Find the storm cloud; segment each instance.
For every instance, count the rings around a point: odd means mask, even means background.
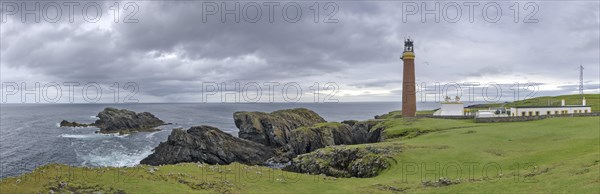
[[[483,13],[488,2],[469,2],[480,4],[474,8],[473,21],[469,21],[468,7],[462,2],[457,3],[462,9],[459,21],[448,21],[455,14],[446,2],[397,2],[392,1],[374,2],[365,1],[337,2],[292,2],[300,8],[301,18],[297,21],[287,21],[296,16],[294,11],[285,12],[289,2],[282,2],[274,8],[271,23],[266,5],[275,2],[131,1],[138,9],[133,18],[138,22],[126,23],[122,21],[132,9],[125,10],[125,2],[120,2],[118,22],[114,21],[113,1],[98,1],[103,13],[100,21],[90,22],[81,17],[81,9],[88,1],[75,8],[74,21],[70,23],[65,12],[59,22],[34,21],[34,16],[25,15],[27,22],[21,22],[23,14],[8,14],[3,4],[2,16],[7,21],[0,23],[1,81],[21,83],[76,82],[82,83],[97,82],[108,88],[113,82],[122,83],[134,82],[139,86],[138,99],[142,102],[200,102],[205,83],[227,83],[227,87],[234,87],[237,82],[242,86],[252,83],[280,82],[278,94],[285,83],[298,83],[306,94],[314,92],[310,88],[317,83],[321,89],[328,83],[335,83],[338,87],[337,99],[341,101],[397,101],[401,100],[402,63],[399,57],[402,53],[404,38],[409,37],[415,40],[416,66],[416,81],[427,85],[474,82],[484,85],[491,82],[506,85],[516,83],[540,83],[540,96],[577,93],[578,65],[584,65],[585,93],[599,93],[600,75],[600,4],[596,2],[539,2],[528,5],[524,2],[519,2],[520,15],[516,16],[509,7],[515,2],[492,2],[501,9],[499,21],[488,21],[496,12]],[[234,8],[238,2],[240,19],[237,23],[234,14],[207,14],[207,5],[214,6],[220,10]],[[243,11],[252,10],[250,4],[261,6],[262,16],[259,21],[249,21]],[[436,15],[421,13],[423,6],[433,9],[438,3],[440,20],[436,22]],[[408,14],[406,8],[418,5],[419,12]],[[38,2],[28,1],[27,5],[17,2],[18,8],[33,6]],[[318,3],[318,19],[315,23],[314,3]],[[255,16],[256,12],[249,11],[246,15]],[[40,1],[42,9],[48,1]],[[312,96],[302,100],[313,101]]]

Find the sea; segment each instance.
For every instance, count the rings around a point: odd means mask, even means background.
[[[161,142],[165,141],[173,128],[188,128],[192,126],[205,125],[214,126],[237,137],[238,130],[234,124],[233,113],[239,111],[255,111],[270,112],[283,109],[297,108],[301,107],[311,109],[328,121],[359,120],[371,119],[375,116],[401,109],[401,102],[349,102],[347,103],[147,103],[125,104],[0,104],[0,178],[20,175],[31,171],[37,167],[48,164],[57,163],[78,166],[103,167],[108,166],[115,167],[134,166],[151,153],[153,149]],[[107,107],[112,107],[140,112],[150,112],[171,125],[160,126],[161,131],[149,132],[141,132],[127,135],[107,134],[94,133],[99,129],[94,127],[60,127],[59,123],[63,120],[74,121],[81,123],[92,123],[97,119],[96,114]],[[439,108],[439,104],[433,102],[417,103],[417,110],[430,110]]]

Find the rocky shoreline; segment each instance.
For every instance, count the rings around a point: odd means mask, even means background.
[[[328,160],[332,166],[311,167],[315,165],[304,159],[313,156],[312,152],[329,146],[371,143],[383,141],[383,128],[376,125],[381,121],[375,120],[361,121],[327,122],[314,111],[303,108],[276,111],[271,113],[257,112],[237,112],[233,114],[235,124],[239,129],[238,137],[234,137],[214,127],[208,126],[192,127],[185,131],[181,129],[174,129],[167,140],[154,149],[152,154],[142,160],[140,164],[157,165],[163,165],[187,162],[197,162],[211,164],[229,164],[235,162],[251,165],[267,165],[285,167],[284,170],[295,172],[325,174],[332,176],[347,177],[351,176],[360,177],[369,177],[377,175],[379,171],[389,167],[387,161],[379,157],[373,157],[373,153],[368,153],[361,150],[342,151],[318,155],[320,159]],[[322,169],[337,169],[335,168],[350,169],[344,173],[333,173]],[[339,164],[347,164],[341,168]],[[352,156],[348,162],[348,156]]]
[[[323,148],[335,146],[350,145],[381,142],[383,138],[384,127],[378,125],[382,121],[377,119],[364,121],[349,120],[341,122],[328,122],[315,112],[304,108],[277,110],[271,113],[259,112],[234,112],[233,117],[236,126],[239,130],[237,138],[214,127],[205,125],[192,127],[186,130],[180,128],[173,129],[167,140],[153,149],[153,153],[141,160],[140,164],[155,165],[165,165],[181,163],[196,162],[211,164],[228,164],[236,162],[249,165],[259,165],[276,166],[285,170],[302,173],[321,174],[339,177],[371,177],[390,166],[388,160],[368,150],[360,149],[344,149],[337,147],[331,152],[323,152]],[[96,116],[100,119],[90,124],[71,122],[64,120],[60,123],[60,127],[98,127],[100,133],[118,133],[123,134],[144,131],[156,131],[158,126],[168,124],[148,112],[137,113],[129,110],[107,107]],[[329,161],[323,164],[322,160]]]

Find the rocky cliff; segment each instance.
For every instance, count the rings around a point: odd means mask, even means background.
[[[280,147],[286,145],[289,139],[290,131],[300,127],[309,127],[319,123],[327,122],[323,118],[313,111],[304,108],[293,109],[281,110],[270,113],[258,112],[235,112],[233,116],[236,126],[239,130],[238,137],[268,146],[275,147]]]
[[[324,174],[345,177],[351,176],[364,177],[374,176],[387,165],[382,157],[363,150],[337,150],[333,152],[311,154],[317,150],[326,149],[330,146],[370,143],[382,141],[383,128],[377,125],[382,121],[376,120],[360,121],[328,122],[311,110],[301,108],[297,109],[280,110],[271,113],[255,112],[234,112],[235,125],[239,128],[239,139],[212,127],[208,126],[193,127],[186,131],[179,129],[174,129],[167,141],[160,144],[151,155],[141,161],[142,164],[159,165],[186,162],[202,162],[212,164],[228,164],[234,162],[249,164],[287,165],[291,163],[290,171]],[[326,157],[328,161],[334,162],[326,165],[320,163],[321,157]],[[335,170],[330,170],[328,165],[333,165]],[[301,155],[309,153],[312,155]]]
[[[375,126],[379,121],[368,120],[370,121],[362,121],[338,123],[337,122],[321,123],[315,125],[311,127],[301,127],[290,131],[287,145],[277,148],[278,155],[290,159],[298,155],[311,152],[315,150],[329,146],[338,145],[347,145],[379,142],[383,140],[382,135],[383,128],[376,128]]]
[[[328,123],[324,123],[318,124],[312,127],[302,127],[291,131],[290,136],[287,147],[291,152],[289,156],[293,157],[293,156],[297,155],[311,152],[317,149],[327,147],[325,146],[340,145],[347,145],[352,144],[351,133],[351,129],[350,125],[333,122]]]
[[[342,123],[350,124],[351,128],[352,140],[353,144],[372,143],[376,142],[380,142],[384,140],[383,135],[384,127],[376,126],[384,120],[367,120],[365,121],[343,121]]]
[[[274,154],[272,149],[261,144],[234,137],[216,128],[208,126],[193,127],[185,131],[182,129],[173,129],[167,141],[162,143],[154,149],[154,153],[144,159],[139,163],[151,165],[173,164],[185,162],[201,162],[211,164],[228,164],[234,162],[238,162],[252,165],[257,164],[261,164],[269,158],[273,156]]]

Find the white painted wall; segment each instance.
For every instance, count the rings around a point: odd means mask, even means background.
[[[439,116],[463,116],[464,114],[464,104],[462,103],[441,103],[441,107],[440,110],[436,111],[434,114],[434,115]]]
[[[525,112],[525,116],[530,116],[529,112],[531,112],[531,116],[536,116],[536,111],[540,115],[547,115],[548,111],[550,111],[550,115],[559,114],[564,114],[585,113],[591,113],[591,107],[587,107],[567,106],[563,106],[559,107],[544,107],[522,108],[510,108],[511,116],[523,116],[522,113]]]

